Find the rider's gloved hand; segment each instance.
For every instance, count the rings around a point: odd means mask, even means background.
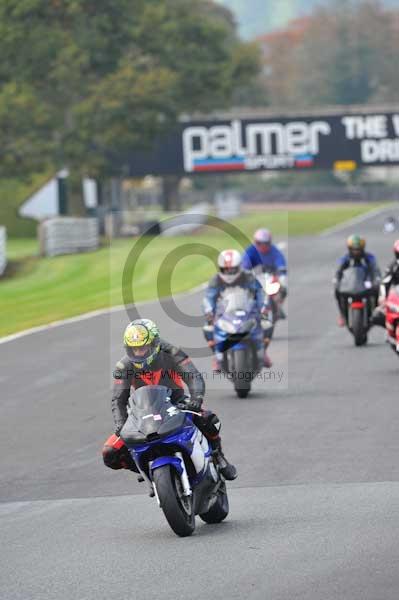
[[[270,307],[266,306],[263,306],[260,312],[261,314],[262,319],[266,319],[264,320],[270,319],[272,313]]]
[[[198,394],[198,395],[191,397],[187,400],[187,408],[195,412],[200,412],[203,402],[203,396]]]
[[[211,313],[206,313],[205,315],[205,319],[208,324],[212,324],[214,320],[214,315]]]

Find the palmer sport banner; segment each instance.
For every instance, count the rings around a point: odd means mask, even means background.
[[[130,161],[130,172],[132,176],[153,175],[264,171],[268,170],[329,169],[353,170],[359,167],[399,164],[399,109],[397,113],[344,114],[320,117],[247,119],[243,120],[194,122],[181,123],[178,130],[158,142],[152,153],[133,156]]]

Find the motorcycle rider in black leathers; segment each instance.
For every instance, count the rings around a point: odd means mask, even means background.
[[[380,289],[380,295],[379,304],[374,311],[372,317],[372,323],[385,328],[385,301],[388,296],[391,285],[399,285],[399,239],[395,241],[393,248],[394,259],[387,267],[384,273]]]
[[[348,252],[339,260],[339,267],[336,272],[334,280],[335,286],[335,294],[340,314],[338,321],[338,325],[342,328],[345,324],[347,319],[347,305],[345,300],[339,292],[339,286],[345,270],[352,266],[361,265],[364,269],[365,275],[365,279],[370,281],[373,286],[372,297],[376,305],[378,296],[378,288],[375,284],[376,279],[381,275],[374,255],[365,251],[366,241],[358,235],[351,235],[347,240],[347,244]]]
[[[108,438],[103,449],[103,458],[105,465],[113,469],[125,468],[138,472],[134,461],[120,436],[120,432],[128,416],[127,409],[131,390],[147,385],[163,385],[172,390],[171,400],[174,404],[185,400],[184,383],[191,394],[186,408],[202,414],[194,416],[194,423],[207,438],[213,451],[214,459],[218,465],[223,476],[228,480],[234,480],[237,476],[236,468],[226,460],[221,447],[220,429],[221,425],[219,419],[214,413],[202,409],[205,387],[204,379],[185,352],[181,349],[160,339],[158,329],[154,322],[148,319],[137,319],[127,326],[124,336],[124,344],[127,354],[117,363],[114,373],[114,381],[112,399],[112,411],[116,432]]]

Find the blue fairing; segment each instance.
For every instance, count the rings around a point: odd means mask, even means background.
[[[142,446],[137,446],[129,448],[129,450],[133,458],[138,457],[145,452],[146,452],[152,447],[158,446],[159,444],[166,445],[177,445],[188,451],[190,454],[193,446],[191,439],[195,430],[195,426],[193,424],[191,415],[187,415],[186,420],[186,424],[184,428],[176,433],[161,439],[157,439],[152,442],[149,442]]]
[[[259,322],[256,327],[250,332],[249,338],[234,343],[234,350],[244,349],[244,350],[248,348],[248,339],[255,343],[256,347],[261,347],[263,344],[263,334]],[[214,334],[215,346],[216,351],[223,352],[225,343],[229,336],[229,334],[224,330],[220,328],[215,324]]]
[[[153,471],[166,465],[170,465],[174,467],[180,476],[183,472],[183,469],[180,458],[172,456],[166,456],[157,459],[153,462],[151,466],[151,470]]]
[[[129,451],[138,466],[142,467],[141,457],[152,447],[159,446],[173,446],[174,448],[179,447],[189,456],[191,456],[193,448],[193,444],[192,439],[195,433],[196,429],[192,421],[192,416],[188,414],[186,417],[186,425],[182,430],[172,435],[147,443],[142,446],[136,446],[133,448],[129,448]],[[152,465],[152,470],[159,468],[166,464],[170,464],[175,467],[180,475],[182,471],[180,459],[168,455],[155,460]],[[199,474],[193,483],[196,484],[202,479],[204,474]],[[206,455],[208,457],[211,453],[211,449]]]

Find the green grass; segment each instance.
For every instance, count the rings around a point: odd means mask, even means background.
[[[136,240],[116,240],[111,247],[104,247],[96,252],[52,258],[39,258],[36,240],[11,239],[8,243],[8,252],[10,259],[9,275],[0,281],[0,336],[35,326],[100,308],[122,304],[124,300],[122,293],[122,274],[129,254],[134,257],[139,252]],[[209,278],[215,271],[214,260],[220,250],[227,247],[240,248],[240,243],[227,232],[214,227],[205,227],[196,235],[173,238],[153,238],[137,262],[132,281],[125,282],[124,292],[134,289],[134,301],[151,299],[157,296],[157,277],[159,272],[163,275],[161,282],[171,280],[171,292],[176,293],[187,290]],[[245,246],[256,227],[267,226],[278,236],[284,237],[314,233],[372,208],[369,204],[335,209],[304,210],[289,212],[273,210],[260,214],[249,214],[233,223],[248,237],[241,240]],[[167,263],[161,268],[163,262],[173,251],[178,251],[179,260],[173,273],[167,276]],[[197,254],[202,249],[202,245],[206,245],[208,258]],[[161,295],[167,294],[169,290],[164,286],[161,290]]]
[[[37,256],[39,252],[39,244],[37,238],[10,238],[7,243],[7,251],[8,259],[13,261],[18,259],[19,260],[24,258],[33,256]]]

